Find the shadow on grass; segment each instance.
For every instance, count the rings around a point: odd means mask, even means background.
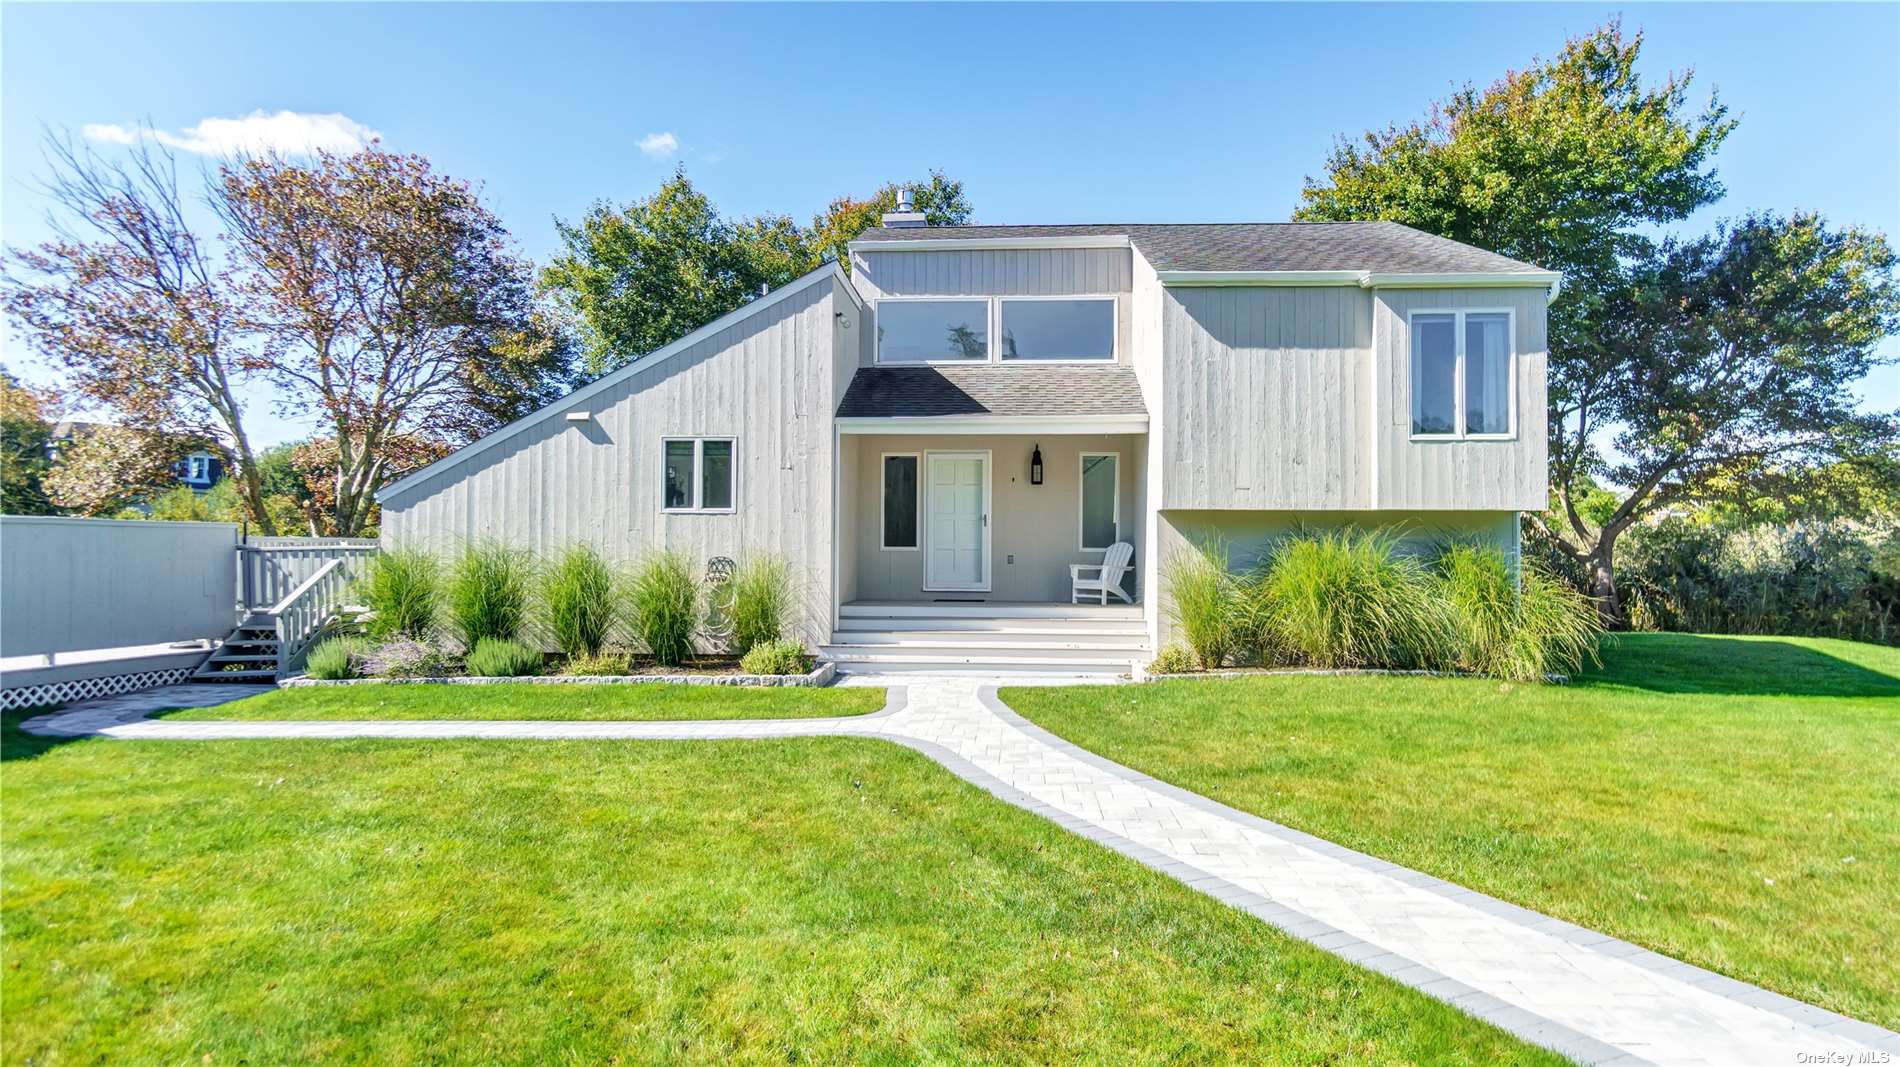
[[[6,710],[0,713],[0,763],[35,758],[52,749],[71,742],[87,739],[80,737],[53,737],[27,733],[20,728],[20,724],[27,720],[56,710],[56,706],[48,705]]]
[[[1900,696],[1900,676],[1875,670],[1793,641],[1658,633],[1620,635],[1605,642],[1602,666],[1583,670],[1575,681],[1579,685],[1614,686],[1670,693],[1860,697]]]

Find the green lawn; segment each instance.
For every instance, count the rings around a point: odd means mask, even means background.
[[[4,1059],[11,1063],[226,1063],[967,1062],[1555,1063],[1560,1061],[1437,1002],[1328,955],[967,785],[919,755],[883,742],[840,738],[757,742],[272,741],[20,743],[12,734],[0,794],[5,843]],[[457,700],[473,693],[447,688],[419,691]]]
[[[1900,1026],[1900,774],[1900,650],[1844,641],[1632,634],[1606,650],[1604,666],[1565,686],[1522,686],[1475,679],[1292,676],[1173,681],[1138,687],[1008,689],[1002,697],[1024,716],[1088,749],[1241,809],[1812,1003],[1890,1027]]]
[[[881,710],[886,699],[884,690],[863,688],[751,687],[653,683],[633,684],[500,684],[479,686],[414,684],[305,687],[264,691],[255,697],[222,705],[166,712],[166,718],[210,720],[404,720],[431,719],[484,720],[675,720],[827,717],[866,714]]]

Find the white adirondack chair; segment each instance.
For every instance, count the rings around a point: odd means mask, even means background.
[[[1111,594],[1132,605],[1133,600],[1122,588],[1122,576],[1133,569],[1130,563],[1134,546],[1127,542],[1116,542],[1107,549],[1102,564],[1071,564],[1072,603],[1080,603],[1085,596],[1098,599],[1099,603],[1106,605]]]

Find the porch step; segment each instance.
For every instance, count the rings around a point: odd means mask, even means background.
[[[863,602],[843,605],[839,609],[841,619],[961,618],[987,620],[1022,619],[1093,621],[1111,620],[1140,622],[1144,617],[1141,605],[1109,604],[1044,604],[1043,603],[974,602]]]
[[[991,650],[973,650],[962,653],[946,650],[923,651],[866,646],[825,646],[820,649],[822,657],[833,662],[839,672],[848,674],[919,673],[954,674],[1029,674],[1077,677],[1103,677],[1127,674],[1143,656],[1105,657],[1099,654],[1052,657],[1048,654],[999,657]]]
[[[860,617],[841,617],[836,633],[842,634],[873,633],[963,633],[973,635],[1022,635],[1032,639],[1038,635],[1086,634],[1107,637],[1131,636],[1145,639],[1146,627],[1140,618],[1127,619],[1114,617],[1095,619],[996,618],[955,616]]]
[[[986,649],[1004,652],[1043,651],[1127,652],[1132,655],[1147,648],[1147,637],[1143,632],[1121,633],[1050,631],[1024,633],[972,630],[919,630],[888,630],[840,631],[833,634],[834,647],[874,647],[914,650],[941,649],[964,650]]]

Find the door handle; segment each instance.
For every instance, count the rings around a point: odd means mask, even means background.
[[[982,515],[982,526],[986,528],[988,524],[988,516],[986,513]]]

